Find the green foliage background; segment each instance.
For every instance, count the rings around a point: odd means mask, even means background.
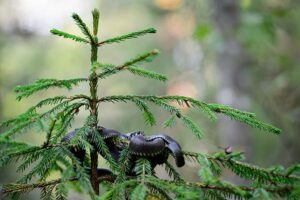
[[[1,12],[0,41],[0,118],[5,119],[12,118],[25,110],[42,96],[60,93],[64,94],[63,90],[49,91],[18,103],[12,90],[16,86],[30,83],[37,78],[55,77],[59,79],[64,79],[87,75],[89,63],[89,52],[88,47],[52,36],[46,31],[56,26],[57,18],[61,21],[61,29],[74,33],[79,31],[72,24],[71,18],[63,15],[75,11],[86,19],[91,19],[89,13],[92,7],[98,7],[101,11],[101,35],[106,38],[154,26],[159,32],[153,37],[147,37],[101,48],[100,57],[104,63],[119,63],[135,55],[153,48],[159,48],[162,53],[160,57],[152,63],[152,69],[168,75],[170,81],[165,85],[151,80],[131,79],[128,73],[121,74],[109,80],[100,82],[102,90],[98,94],[103,95],[136,93],[143,94],[168,94],[189,95],[208,102],[219,102],[221,98],[230,101],[230,95],[224,95],[221,90],[222,83],[219,78],[225,75],[226,69],[220,69],[217,61],[219,49],[223,47],[224,41],[214,21],[213,15],[214,5],[208,1],[173,1],[179,5],[165,6],[164,1],[145,1],[129,0],[112,2],[107,0],[66,3],[62,5],[48,2],[44,12],[37,12],[39,4],[31,3],[34,9],[16,1],[1,0],[0,5]],[[299,162],[299,136],[297,135],[299,128],[300,102],[299,79],[299,50],[300,26],[298,22],[300,6],[297,1],[289,1],[271,0],[265,1],[243,0],[240,4],[240,26],[234,36],[242,45],[251,59],[246,68],[246,77],[239,77],[248,82],[245,99],[237,108],[253,111],[267,122],[271,122],[284,130],[281,136],[267,135],[243,125],[249,141],[246,145],[225,139],[227,134],[222,123],[211,124],[203,118],[199,118],[199,122],[205,130],[206,136],[201,142],[195,141],[192,134],[186,134],[184,127],[177,125],[172,129],[164,129],[159,125],[152,128],[144,125],[142,117],[133,106],[122,104],[107,105],[100,108],[100,121],[106,126],[126,132],[141,129],[149,133],[167,132],[182,144],[183,150],[206,152],[218,151],[220,147],[233,146],[234,149],[244,151],[251,162],[264,166],[280,163],[286,165]],[[0,176],[0,183],[11,182],[16,179],[12,164]],[[198,169],[190,162],[187,169],[179,171],[189,180],[196,180]],[[41,145],[44,136],[29,132],[20,138]],[[161,116],[157,120],[165,120],[166,114],[156,110],[156,116]],[[239,182],[235,177],[228,173],[225,178]],[[244,137],[242,132],[234,132],[235,136]],[[85,116],[77,121],[82,124]],[[73,4],[73,8],[68,8],[67,4]],[[88,90],[81,86],[80,91]],[[239,122],[229,121],[235,125]],[[29,17],[33,22],[26,21]],[[185,87],[184,92],[179,88]],[[226,125],[229,120],[224,119]],[[25,1],[29,5],[31,1]],[[193,116],[194,112],[188,113]]]

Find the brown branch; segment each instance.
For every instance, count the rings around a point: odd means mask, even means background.
[[[97,77],[101,78],[101,77],[105,76],[105,75],[110,73],[114,71],[119,71],[127,69],[128,66],[126,65],[120,65],[122,66],[118,66],[114,67],[108,71],[103,72],[97,75]]]
[[[1,190],[0,191],[0,197],[2,193],[3,194],[7,194],[16,192],[21,191],[35,189],[40,188],[44,188],[51,185],[56,185],[62,183],[77,181],[78,181],[78,178],[74,177],[72,178],[66,179],[64,180],[60,178],[61,179],[57,179],[46,182],[35,183],[31,184],[12,184],[10,185],[16,187],[14,188],[9,188],[10,184],[8,184],[7,185],[5,189],[5,187]],[[98,177],[98,181],[105,181],[114,182],[114,181],[116,178],[116,176],[114,175],[104,175],[106,176],[102,176]]]
[[[188,186],[201,188],[206,189],[218,190],[223,191],[232,190],[231,188],[223,186],[211,185],[199,182],[191,183],[193,182],[186,182],[187,187]],[[263,187],[266,191],[276,193],[280,193],[290,191],[294,189],[294,187],[289,185],[288,186],[284,186],[270,187]],[[250,191],[255,191],[257,188],[246,186],[235,186],[244,191],[252,192]]]
[[[214,185],[206,183],[200,182],[183,182],[185,183],[167,180],[163,180],[161,179],[158,181],[162,182],[167,185],[168,184],[174,184],[180,186],[182,186],[182,184],[186,185],[188,187],[198,188],[205,189],[222,191],[226,192],[234,192],[234,187],[237,187],[236,188],[247,192],[251,192],[256,190],[258,188],[247,186],[234,186],[233,188],[227,186],[221,185]],[[261,187],[264,189],[269,192],[279,194],[289,192],[293,190],[295,188],[291,185],[284,185],[286,186],[267,187]]]
[[[146,59],[150,56],[152,56],[158,54],[159,52],[159,51],[155,49],[145,54],[131,60],[126,62],[123,64],[119,66],[112,67],[109,71],[106,71],[97,75],[97,76],[101,78],[101,76],[105,76],[105,75],[110,73],[111,72],[124,70],[128,69],[131,65],[133,65],[138,62],[142,61]],[[99,43],[100,45],[102,44],[100,43]]]
[[[52,133],[54,129],[56,122],[57,122],[57,118],[56,118],[50,122],[50,127],[48,132],[47,133],[47,137],[45,143],[43,144],[43,148],[44,147],[48,146],[52,135]]]
[[[81,95],[77,95],[68,97],[67,99],[72,100],[70,101],[74,100],[79,99],[84,99],[91,100],[90,97],[82,94]]]
[[[74,177],[75,178],[65,179],[67,180],[60,179],[56,179],[51,181],[45,182],[36,183],[30,184],[11,184],[16,188],[9,188],[10,184],[6,185],[7,189],[5,189],[5,186],[2,190],[1,193],[5,194],[12,193],[20,191],[28,190],[38,188],[42,188],[46,187],[50,185],[56,185],[62,183],[74,181],[76,181],[79,179]]]

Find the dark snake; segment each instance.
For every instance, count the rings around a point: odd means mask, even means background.
[[[103,138],[105,143],[108,148],[109,152],[115,161],[119,162],[121,152],[127,145],[119,141],[125,140],[129,142],[128,146],[130,157],[130,169],[127,175],[134,176],[135,174],[134,170],[135,166],[136,160],[140,158],[146,158],[151,164],[152,170],[158,165],[165,163],[168,159],[170,153],[174,157],[177,167],[182,167],[185,163],[184,157],[180,146],[176,140],[169,136],[164,134],[155,135],[149,136],[145,136],[143,131],[138,131],[125,134],[115,130],[106,128],[102,126],[98,126],[97,129],[99,133]],[[83,165],[84,160],[86,153],[85,149],[80,148],[77,146],[72,146],[68,148],[78,159],[81,163]],[[62,138],[62,142],[70,142],[72,138],[76,135],[79,129],[74,129],[76,130],[70,132]],[[98,171],[98,176],[108,175],[112,174],[111,170],[99,168]],[[103,157],[102,152],[98,152],[102,155]]]

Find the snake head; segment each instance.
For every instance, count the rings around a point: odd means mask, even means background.
[[[70,146],[69,149],[70,151],[80,162],[82,166],[85,158],[86,153],[85,149],[82,148],[78,146],[74,145]],[[80,129],[75,129],[64,136],[61,141],[66,143],[70,143],[71,139],[72,140],[79,130]]]
[[[181,167],[185,165],[185,162],[182,150],[181,151],[181,147],[178,142],[171,137],[165,134],[162,134],[158,135],[151,136],[147,139],[150,141],[153,140],[157,140],[159,138],[163,140],[164,141],[167,148],[172,154],[175,160],[177,167]]]
[[[97,126],[97,129],[99,133],[103,136],[104,140],[107,139],[116,137],[120,137],[121,135],[125,135],[115,130],[106,128],[102,126]]]
[[[64,142],[69,143],[71,140],[77,133],[79,129],[76,129],[66,134],[61,140],[61,142]]]

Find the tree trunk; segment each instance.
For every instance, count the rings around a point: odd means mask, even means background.
[[[248,89],[248,78],[246,72],[245,72],[249,58],[242,46],[237,40],[236,35],[240,22],[240,12],[239,1],[235,0],[214,0],[213,3],[215,27],[223,39],[223,43],[222,47],[218,53],[217,58],[218,71],[220,72],[219,83],[220,87],[217,96],[217,101],[240,109],[245,109],[247,110],[249,99],[246,94]],[[226,145],[236,147],[242,147],[238,149],[245,151],[247,158],[251,158],[251,139],[248,133],[250,130],[240,123],[236,123],[222,117],[220,124],[220,138],[223,144]]]

